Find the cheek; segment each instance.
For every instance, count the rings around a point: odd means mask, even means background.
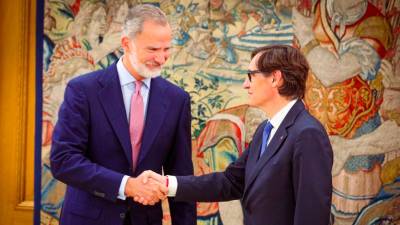
[[[166,52],[165,51],[164,57],[167,59],[170,57],[171,53],[170,51]]]
[[[155,57],[153,54],[144,54],[146,55],[142,55],[142,58],[141,56],[140,60],[142,63],[153,62]]]
[[[269,93],[265,86],[259,85],[254,91],[253,96],[254,94],[254,100],[256,104],[261,104],[266,101],[269,97]]]
[[[153,54],[154,56],[154,54],[146,52],[147,51],[141,50],[143,51],[138,51],[137,53],[137,57],[139,62],[143,63],[150,60],[154,58]]]
[[[140,59],[140,63],[145,64],[151,63],[150,64],[154,62],[154,57],[151,56],[151,55],[147,55],[145,56]]]

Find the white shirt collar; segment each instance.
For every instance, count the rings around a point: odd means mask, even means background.
[[[134,83],[136,80],[132,74],[127,70],[122,61],[122,56],[118,61],[116,67],[117,65],[118,77],[119,75],[120,85],[123,86],[132,83]],[[147,79],[143,79],[142,81],[147,88],[151,87],[150,86],[151,78],[145,78]]]
[[[272,124],[274,129],[277,129],[280,125],[288,113],[295,103],[296,103],[297,99],[293,99],[295,100],[292,100],[287,104],[271,118],[269,122]]]

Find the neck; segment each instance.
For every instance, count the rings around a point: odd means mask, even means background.
[[[264,112],[266,112],[268,118],[270,119],[274,116],[284,107],[289,103],[292,99],[280,96],[272,100],[260,107]]]
[[[128,57],[125,55],[123,55],[122,60],[122,62],[125,67],[128,71],[135,79],[139,81],[144,79],[143,77],[139,75],[137,71],[132,67],[130,62],[129,61]]]

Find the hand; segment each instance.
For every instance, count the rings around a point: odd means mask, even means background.
[[[141,180],[145,183],[147,183],[150,179],[150,181],[152,180],[157,182],[166,186],[167,180],[166,176],[163,176],[150,170],[145,170],[140,176],[144,180]]]
[[[156,179],[151,178],[152,176],[146,174],[150,172],[143,172],[141,175],[135,178],[128,178],[128,180],[125,189],[125,194],[130,197],[133,197],[135,201],[139,202],[145,205],[153,205],[161,200],[165,199],[168,191],[168,189],[165,182],[163,183],[158,182]]]
[[[166,198],[168,193],[168,187],[166,186],[167,180],[167,178],[150,170],[147,170],[142,173],[139,177],[141,178],[141,182],[146,185],[150,185],[148,186],[154,185],[159,187],[162,189],[161,196],[160,193],[156,196],[158,197],[157,201],[162,200]],[[145,205],[149,203],[149,202],[145,197],[141,196],[134,196],[134,201],[138,202]]]

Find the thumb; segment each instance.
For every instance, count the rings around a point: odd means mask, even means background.
[[[154,179],[160,183],[165,184],[165,180],[164,176],[161,175],[157,173],[153,172],[152,171],[150,177]]]
[[[145,171],[140,175],[142,178],[142,183],[145,184],[148,182],[150,176],[150,172],[149,171]]]

